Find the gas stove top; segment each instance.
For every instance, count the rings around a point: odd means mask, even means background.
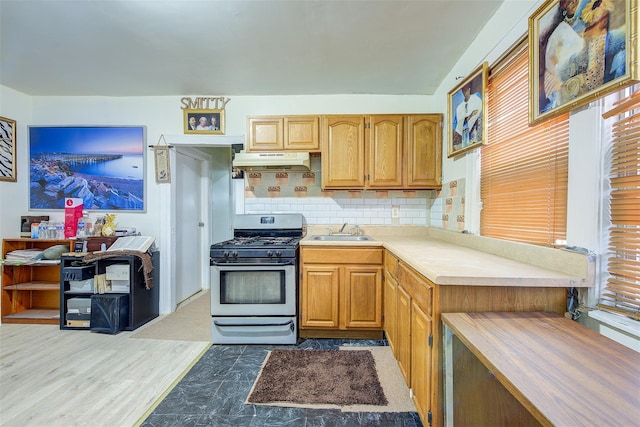
[[[255,263],[262,263],[266,259],[288,259],[295,260],[298,253],[299,242],[303,236],[303,216],[298,214],[277,214],[257,215],[238,215],[234,221],[234,238],[229,240],[211,245],[210,251],[211,263],[220,263],[236,262],[240,260],[247,262],[253,259]]]
[[[300,236],[284,236],[280,237],[266,236],[249,236],[247,237],[236,237],[232,239],[213,246],[217,246],[220,245],[228,247],[236,247],[240,246],[242,247],[283,246],[283,247],[295,245],[298,243],[301,238]]]

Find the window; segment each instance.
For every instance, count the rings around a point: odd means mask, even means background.
[[[611,119],[611,158],[608,172],[610,188],[609,203],[610,226],[609,231],[609,254],[607,267],[608,279],[600,298],[599,308],[626,315],[640,321],[640,85],[636,85],[635,90],[626,91],[629,95],[623,99],[613,108],[602,116],[606,119]]]
[[[557,240],[566,241],[569,122],[567,113],[530,127],[528,123],[528,61],[527,42],[520,44],[503,63],[491,68],[488,89],[488,145],[481,148],[481,183],[480,187],[482,204],[480,232],[484,236],[553,247]]]

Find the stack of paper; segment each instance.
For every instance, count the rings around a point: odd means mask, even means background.
[[[22,250],[15,250],[7,253],[5,257],[5,261],[16,262],[27,262],[31,261],[40,260],[43,258],[43,250],[39,249],[26,249]]]

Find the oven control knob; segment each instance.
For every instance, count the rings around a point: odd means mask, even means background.
[[[239,257],[238,256],[238,252],[237,251],[233,251],[232,257],[233,256],[235,258]]]
[[[279,257],[282,255],[282,252],[279,250],[276,250],[275,254],[278,258]]]
[[[224,257],[227,258],[229,257],[229,253],[228,251],[224,251],[223,254]]]

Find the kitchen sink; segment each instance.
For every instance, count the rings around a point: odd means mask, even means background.
[[[376,241],[372,237],[364,235],[356,235],[336,234],[331,235],[314,235],[310,237],[310,240],[321,241]]]

